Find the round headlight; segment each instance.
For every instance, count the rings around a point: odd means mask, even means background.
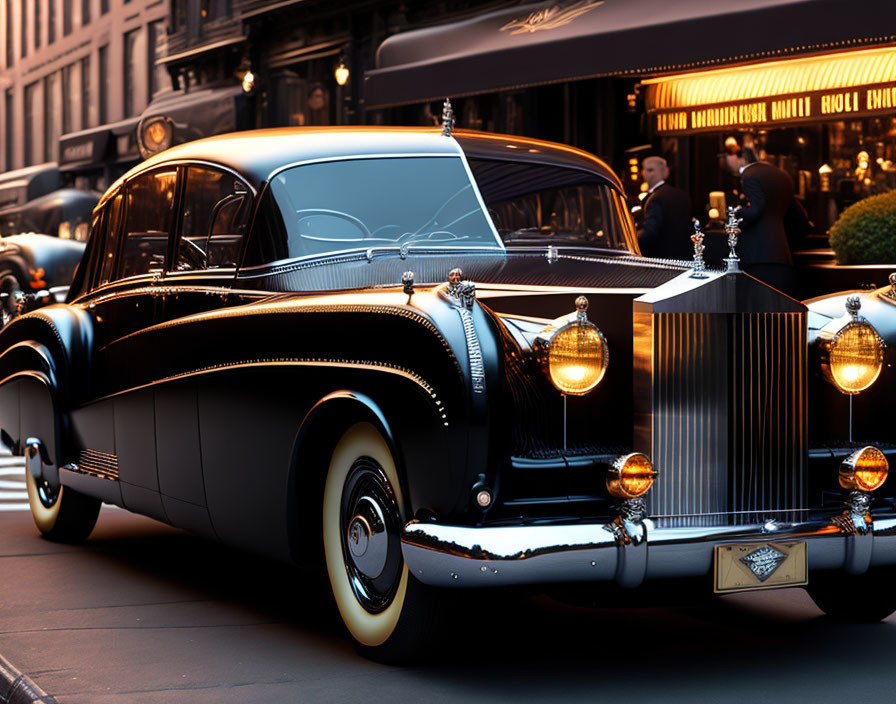
[[[871,386],[879,376],[883,365],[885,344],[873,326],[863,321],[855,321],[847,324],[836,335],[830,345],[828,365],[831,379],[837,388],[847,394],[857,394]]]
[[[627,499],[639,497],[646,493],[650,488],[657,475],[653,469],[650,459],[642,453],[632,453],[617,458],[607,476],[606,482],[609,493],[614,497]]]
[[[563,393],[574,395],[584,395],[593,389],[603,378],[608,362],[607,346],[604,337],[596,327],[590,323],[576,321],[562,328],[550,339],[548,350],[548,369],[550,378],[555,387]]]
[[[870,492],[880,487],[885,481],[888,475],[888,462],[883,452],[874,446],[866,446],[847,457],[840,466],[839,475],[839,481],[841,486],[846,489]]]

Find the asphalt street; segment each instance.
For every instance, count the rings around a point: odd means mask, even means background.
[[[598,609],[569,606],[544,596],[504,594],[479,595],[462,602],[450,628],[432,635],[435,648],[424,664],[402,668],[379,665],[360,658],[350,645],[324,585],[292,568],[237,552],[119,509],[104,508],[94,535],[82,546],[62,546],[39,539],[27,510],[0,510],[0,654],[62,704],[105,702],[198,702],[491,701],[790,702],[892,701],[896,677],[896,619],[874,626],[849,626],[828,622],[800,589],[738,595],[702,607]],[[3,482],[21,482],[21,476],[3,476]]]

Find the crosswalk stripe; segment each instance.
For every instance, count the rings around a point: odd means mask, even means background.
[[[28,510],[28,497],[26,488],[24,458],[20,457],[0,456],[0,511],[19,511]]]

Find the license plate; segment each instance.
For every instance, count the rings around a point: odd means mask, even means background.
[[[778,588],[805,585],[808,581],[806,541],[744,543],[715,546],[715,576],[714,593],[728,593],[741,591]]]

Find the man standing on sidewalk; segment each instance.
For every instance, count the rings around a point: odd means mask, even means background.
[[[642,175],[649,188],[645,204],[645,218],[643,228],[639,235],[639,245],[644,256],[673,259],[690,259],[693,252],[692,244],[690,238],[693,233],[691,203],[688,193],[667,183],[669,169],[665,159],[655,156],[649,156],[642,161]]]

